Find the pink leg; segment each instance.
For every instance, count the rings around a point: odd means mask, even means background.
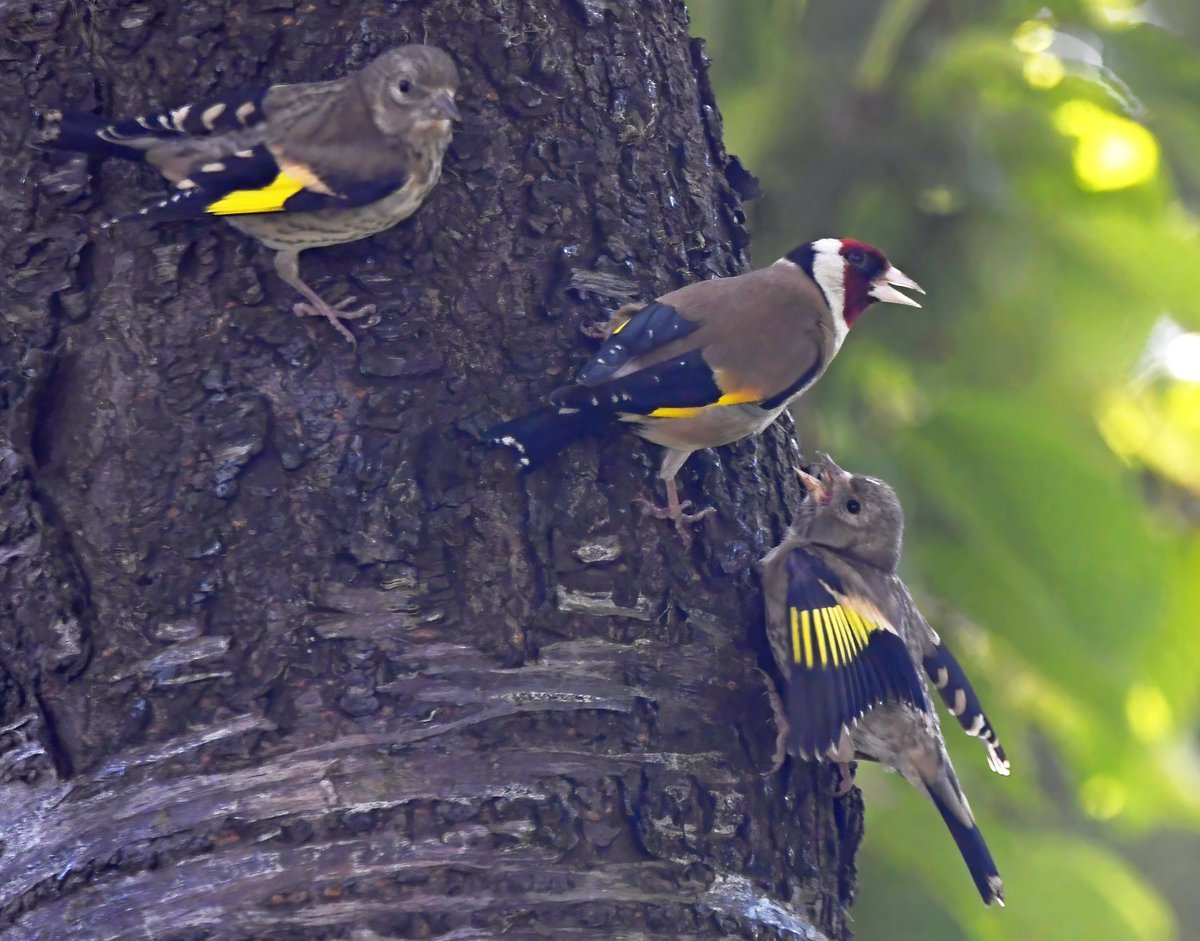
[[[656,506],[649,501],[640,499],[635,502],[641,506],[644,513],[660,519],[668,519],[672,521],[681,540],[686,547],[690,547],[693,538],[687,527],[716,512],[714,508],[708,507],[695,513],[684,512],[693,505],[691,500],[680,502],[674,477],[665,480],[667,495],[667,507]]]
[[[357,319],[375,312],[375,305],[368,304],[356,309],[345,309],[355,302],[356,298],[351,297],[331,306],[300,278],[298,264],[299,252],[284,250],[277,253],[275,260],[275,266],[280,278],[304,296],[306,300],[293,305],[293,312],[300,316],[324,316],[337,331],[353,345],[357,344],[355,337],[346,327],[342,321]]]

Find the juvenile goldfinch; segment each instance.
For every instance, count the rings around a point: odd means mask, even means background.
[[[176,194],[127,218],[174,220],[217,214],[276,251],[275,268],[280,277],[306,298],[294,307],[296,314],[324,317],[353,344],[354,337],[341,321],[372,313],[373,305],[347,310],[354,297],[331,307],[299,277],[299,253],[306,249],[359,240],[394,226],[415,212],[440,177],[443,158],[452,136],[451,121],[461,119],[454,98],[458,85],[457,69],[448,54],[432,46],[408,45],[385,52],[359,71],[332,81],[244,90],[113,125],[92,115],[47,114],[43,142],[57,148],[148,162],[175,186]]]
[[[800,472],[808,493],[783,541],[761,560],[768,640],[775,660],[786,681],[786,716],[778,716],[787,751],[801,758],[848,763],[856,759],[873,760],[895,769],[939,810],[985,903],[1003,903],[1003,884],[954,771],[918,663],[923,666],[966,731],[984,741],[991,769],[1007,776],[1010,764],[961,667],[919,611],[898,573],[904,514],[893,490],[881,480],[846,473],[824,454],[818,477]]]
[[[821,377],[859,316],[875,301],[921,306],[894,286],[923,292],[917,283],[894,267],[877,248],[851,239],[826,238],[801,246],[769,266],[742,275],[695,283],[671,292],[631,313],[613,330],[573,383],[551,394],[553,405],[501,424],[486,432],[488,440],[514,448],[523,469],[531,469],[556,455],[573,441],[615,422],[627,422],[636,434],[667,449],[658,472],[667,490],[667,506],[650,512],[673,521],[685,543],[691,540],[685,525],[713,512],[684,513],[690,503],[679,500],[674,477],[693,451],[727,444],[764,430],[798,397]]]

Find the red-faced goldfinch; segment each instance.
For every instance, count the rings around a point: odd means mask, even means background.
[[[826,238],[801,246],[769,266],[742,275],[695,283],[671,292],[631,313],[611,333],[573,383],[551,394],[553,405],[496,426],[486,434],[491,441],[514,448],[522,468],[531,469],[552,457],[576,439],[614,422],[626,422],[637,435],[667,448],[658,474],[666,486],[668,505],[654,514],[673,520],[685,542],[690,538],[685,525],[712,511],[689,515],[677,495],[675,476],[693,450],[727,444],[766,429],[792,401],[819,380],[859,316],[875,301],[921,306],[895,288],[922,289],[895,267],[877,248],[851,239]]]

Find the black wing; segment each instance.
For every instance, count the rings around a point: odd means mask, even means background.
[[[932,653],[923,658],[923,665],[926,673],[938,691],[947,708],[958,720],[966,732],[981,739],[987,748],[989,767],[998,774],[1007,776],[1010,772],[1010,764],[995,732],[982,708],[980,701],[963,669],[951,652],[938,640]]]
[[[644,355],[675,339],[686,336],[698,328],[698,324],[683,318],[675,307],[655,301],[640,309],[614,330],[596,354],[580,371],[576,382],[585,385],[595,385],[611,378],[614,373],[633,358]]]
[[[724,395],[717,383],[715,374],[698,349],[685,354],[653,365],[616,379],[594,385],[577,384],[557,390],[551,396],[553,402],[561,407],[603,411],[615,414],[627,414],[660,417],[685,417],[709,406],[746,401],[745,397]]]
[[[821,758],[868,709],[886,702],[905,702],[925,711],[930,706],[914,663],[901,637],[877,614],[875,606],[848,594],[832,570],[816,557],[799,548],[787,558],[788,612],[792,659],[788,685],[789,745],[803,757]]]
[[[177,183],[178,193],[134,215],[156,219],[184,219],[204,215],[233,215],[278,212],[306,212],[324,209],[347,209],[369,204],[390,195],[403,186],[404,178],[383,178],[364,181],[322,177],[305,165],[279,162],[266,145],[262,144],[246,150],[200,163],[191,170],[188,178]]]

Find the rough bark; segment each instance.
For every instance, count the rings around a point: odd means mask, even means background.
[[[0,449],[0,938],[753,938],[845,936],[862,812],[857,799],[833,800],[826,774],[803,764],[766,777],[774,736],[755,665],[763,655],[760,600],[750,564],[781,532],[795,446],[785,430],[693,459],[681,477],[686,492],[718,507],[688,554],[663,523],[639,516],[632,499],[654,495],[655,449],[626,436],[575,447],[551,469],[524,479],[473,441],[484,425],[537,403],[591,348],[578,329],[629,296],[649,297],[689,280],[745,270],[745,239],[703,59],[679,0],[506,0],[399,2],[8,0],[0,5],[0,206],[6,221],[0,320],[4,437]],[[148,170],[41,153],[31,146],[35,107],[71,106],[127,116],[241,84],[331,77],[391,45],[416,39],[444,45],[461,64],[464,116],[441,184],[413,220],[369,242],[306,253],[302,270],[328,294],[357,292],[380,307],[353,350],[322,323],[300,321],[264,250],[222,224],[95,228],[160,191]]]

